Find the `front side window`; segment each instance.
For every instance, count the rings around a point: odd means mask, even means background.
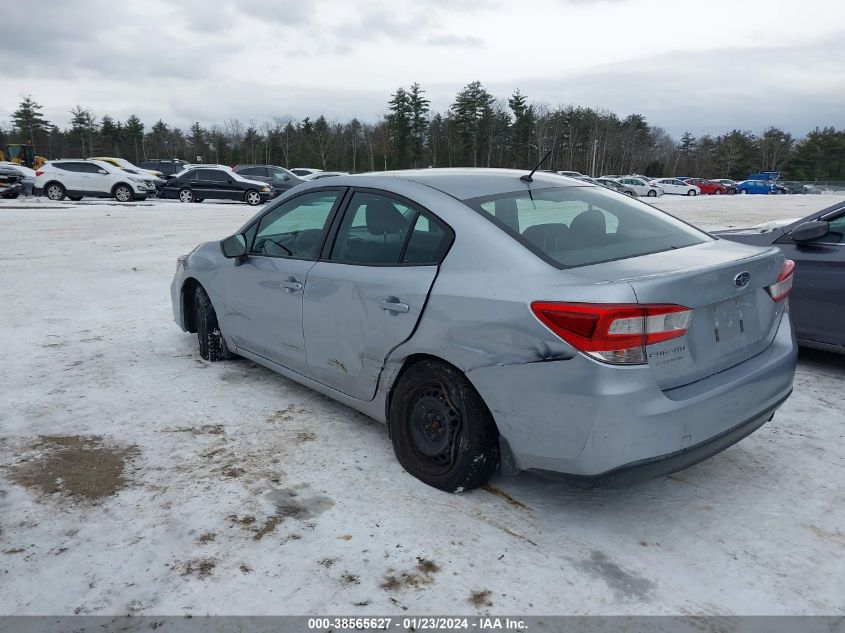
[[[257,255],[311,259],[316,258],[328,220],[339,195],[339,191],[319,191],[296,197],[276,207],[260,219],[250,253]]]
[[[713,240],[708,235],[663,212],[619,194],[595,187],[546,188],[534,191],[524,190],[502,195],[469,199],[464,202],[549,263],[560,268],[574,267],[633,257],[700,244]]]
[[[287,181],[291,179],[291,177],[288,173],[283,170],[279,169],[271,169],[271,176],[273,180],[279,182],[283,182]]]

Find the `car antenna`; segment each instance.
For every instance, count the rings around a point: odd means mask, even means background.
[[[520,176],[520,180],[527,182],[533,182],[533,175],[546,160],[552,152],[551,148],[542,158],[537,165],[529,174]]]

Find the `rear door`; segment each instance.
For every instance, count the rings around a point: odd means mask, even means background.
[[[371,400],[374,396],[379,375],[390,351],[411,336],[422,313],[439,265],[452,242],[452,231],[439,219],[409,201],[381,191],[357,189],[351,197],[342,218],[337,220],[333,244],[324,251],[328,259],[319,261],[307,274],[303,306],[303,327],[309,374],[322,383],[360,400]]]
[[[69,193],[73,192],[79,195],[84,195],[85,191],[85,186],[84,169],[86,164],[82,162],[69,161],[55,163],[54,167],[58,169],[61,183]]]
[[[317,259],[331,218],[344,190],[337,188],[309,192],[276,205],[253,224],[247,232],[248,255],[239,265],[233,260],[223,269],[225,290],[223,294],[225,301],[223,316],[226,329],[240,348],[304,374],[306,366],[302,321],[302,302],[307,273]]]
[[[788,234],[778,240],[777,244],[789,258],[796,262],[794,284],[790,299],[790,312],[799,339],[835,345],[845,345],[845,247],[845,210],[838,210],[821,218],[830,222],[831,232],[825,237],[810,243],[797,243],[792,241]]]

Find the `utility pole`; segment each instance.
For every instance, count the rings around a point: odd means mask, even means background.
[[[591,175],[594,179],[596,176],[596,164],[598,144],[598,139],[594,139],[593,144],[593,149],[592,166]]]

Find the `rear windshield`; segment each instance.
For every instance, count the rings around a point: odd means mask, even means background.
[[[528,190],[464,200],[464,202],[549,263],[561,269],[622,259],[696,245],[713,239],[705,233],[653,207],[601,187],[587,186]]]

